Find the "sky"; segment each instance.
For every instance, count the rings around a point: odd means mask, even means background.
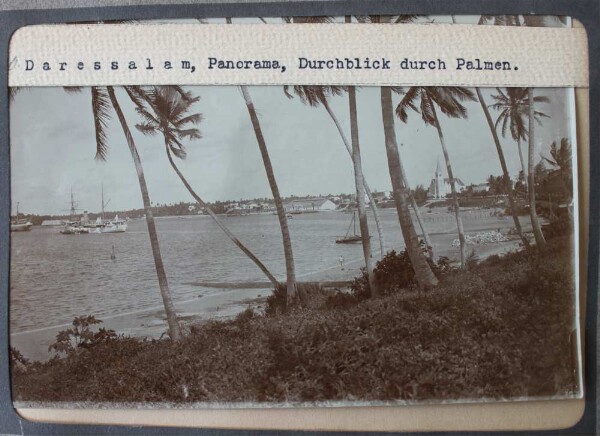
[[[107,128],[110,149],[105,162],[95,160],[95,138],[90,89],[85,87],[80,94],[65,93],[62,88],[27,88],[18,93],[10,107],[12,208],[24,213],[59,215],[68,214],[71,189],[79,209],[97,212],[101,207],[101,190],[103,185],[109,210],[125,210],[143,207],[135,168],[120,125],[114,112]],[[281,194],[314,196],[355,192],[352,162],[334,125],[324,109],[307,107],[297,98],[290,100],[284,94],[281,86],[251,86],[249,90],[259,116]],[[192,111],[202,113],[204,119],[198,127],[203,139],[186,143],[187,159],[177,164],[197,193],[207,202],[272,197],[250,119],[239,88],[235,86],[198,86],[185,88],[201,98]],[[467,103],[468,120],[440,118],[455,176],[467,184],[484,182],[490,174],[499,175],[501,170],[494,142],[479,102]],[[132,131],[143,164],[152,204],[194,201],[169,165],[161,138],[144,136],[133,127],[139,119],[125,93],[117,88],[117,95]],[[379,87],[364,87],[357,90],[359,133],[364,175],[373,191],[391,190],[383,137]],[[411,187],[421,184],[427,188],[439,159],[445,174],[443,157],[436,130],[422,122],[419,114],[410,113],[406,125],[396,118],[396,132],[400,153]],[[539,108],[550,116],[536,131],[536,162],[548,153],[550,142],[571,137],[570,89],[536,89],[536,95],[546,95],[551,101]],[[520,167],[516,143],[509,137],[501,139],[510,174],[516,178]],[[331,106],[350,138],[347,96],[331,98]],[[496,89],[483,89],[483,95],[488,105],[493,102],[490,96]],[[449,17],[432,17],[437,22],[448,21]],[[473,17],[457,17],[466,22],[474,21]],[[394,95],[394,105],[402,96]],[[491,110],[494,121],[499,114]]]
[[[95,139],[90,90],[86,88],[79,94],[68,94],[61,88],[28,88],[17,95],[10,108],[12,205],[19,201],[20,212],[59,215],[68,213],[71,188],[80,209],[100,211],[102,184],[111,210],[125,210],[143,207],[134,165],[121,128],[114,114],[107,128],[109,151],[106,162],[95,160]],[[353,169],[351,160],[333,123],[323,108],[309,108],[297,98],[289,100],[280,86],[249,87],[258,114],[282,195],[322,195],[354,192]],[[234,86],[208,87],[186,87],[201,98],[192,109],[205,117],[199,126],[203,138],[186,144],[187,158],[177,163],[192,186],[205,201],[228,200],[272,197],[250,119],[239,88]],[[455,175],[467,184],[484,182],[490,174],[499,175],[501,170],[495,146],[479,102],[467,103],[468,120],[444,118],[440,120]],[[143,165],[152,202],[162,204],[193,200],[169,165],[160,136],[145,137],[133,127],[139,119],[125,93],[118,89],[117,95],[132,130]],[[391,190],[382,129],[379,87],[363,87],[357,93],[359,131],[364,174],[372,190]],[[424,124],[418,114],[410,112],[407,124],[396,122],[396,131],[400,152],[411,186],[429,184],[438,160],[445,167],[436,129]],[[536,90],[536,95],[547,95],[551,102],[542,108],[550,117],[536,131],[536,161],[540,159],[540,153],[547,156],[550,143],[564,137],[570,137],[569,94],[565,89]],[[510,174],[516,176],[520,168],[516,144],[509,138],[501,138]],[[331,99],[332,107],[350,138],[347,95]],[[491,88],[483,91],[486,103],[491,104]],[[400,95],[394,97],[394,105],[400,101]]]

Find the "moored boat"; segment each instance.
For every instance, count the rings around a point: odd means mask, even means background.
[[[10,230],[13,232],[25,231],[29,231],[33,225],[28,219],[19,219],[19,203],[17,203],[17,206],[16,217],[14,221],[11,221],[11,225]]]
[[[353,214],[351,222],[345,235],[341,237],[336,238],[336,243],[341,244],[358,243],[362,243],[362,239],[361,235],[357,234],[356,229],[356,210]],[[353,234],[350,233],[353,227]]]

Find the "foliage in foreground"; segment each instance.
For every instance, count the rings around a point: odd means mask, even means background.
[[[378,299],[361,301],[351,300],[343,307],[326,308],[326,296],[314,292],[310,306],[279,316],[262,316],[249,309],[229,322],[211,322],[195,328],[180,342],[119,338],[68,354],[66,358],[25,365],[25,369],[13,370],[13,391],[15,400],[48,401],[307,401],[330,400],[422,400],[435,399],[498,398],[568,394],[575,390],[575,359],[573,341],[573,273],[568,237],[550,240],[549,251],[529,257],[522,252],[483,261],[469,271],[453,271],[445,275],[436,291],[420,294],[415,291],[398,292]]]

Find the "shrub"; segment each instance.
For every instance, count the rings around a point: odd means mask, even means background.
[[[275,316],[285,312],[287,300],[287,289],[285,284],[281,284],[276,288],[274,289],[271,295],[267,297],[265,309],[265,316]]]
[[[249,321],[258,316],[252,307],[248,307],[243,311],[238,314],[235,319],[235,323],[239,325],[241,324],[245,324]]]
[[[566,217],[562,219],[554,219],[548,224],[542,226],[542,231],[546,239],[550,239],[558,237],[572,234],[573,229],[572,225],[571,220]]]
[[[393,250],[387,253],[385,257],[376,263],[374,271],[374,279],[382,295],[387,295],[395,293],[403,289],[407,289],[414,288],[417,284],[416,277],[407,250],[405,249],[399,253]],[[365,269],[361,267],[361,276],[355,278],[351,286],[352,295],[359,301],[365,300],[370,297],[370,290]],[[441,256],[436,264],[427,256],[427,260],[435,275],[439,275],[447,273],[453,270],[447,257]],[[423,242],[421,244],[424,252],[427,250]],[[476,262],[476,255],[471,261]]]
[[[351,307],[357,304],[359,300],[356,296],[350,293],[344,292],[337,290],[335,293],[328,296],[325,302],[325,307],[328,309],[334,309],[341,308],[343,309]]]
[[[56,341],[49,346],[48,351],[54,350],[55,352],[69,354],[77,348],[87,348],[118,338],[114,330],[107,330],[101,327],[96,333],[90,328],[94,325],[100,324],[104,321],[95,318],[93,315],[75,317],[72,323],[73,327],[66,330],[59,331],[56,337]]]
[[[10,368],[14,372],[25,372],[30,364],[29,359],[25,358],[19,350],[13,347],[9,347]]]

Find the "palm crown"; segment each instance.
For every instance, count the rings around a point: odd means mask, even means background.
[[[466,101],[475,101],[475,96],[469,89],[461,87],[410,87],[405,93],[403,88],[395,88],[394,90],[399,93],[404,93],[403,97],[396,109],[396,114],[402,122],[406,122],[408,118],[408,109],[412,109],[416,112],[421,114],[423,121],[428,125],[437,126],[437,117],[435,111],[435,104],[439,107],[442,113],[452,118],[466,118],[467,114],[466,108],[462,103]]]
[[[500,112],[495,124],[496,130],[501,123],[501,128],[502,136],[506,136],[507,129],[510,129],[511,137],[516,141],[527,139],[528,133],[526,122],[529,116],[528,88],[507,88],[505,93],[500,88],[496,88],[498,93],[491,98],[496,101],[490,107]],[[549,116],[540,111],[534,111],[534,115],[535,121],[541,124],[541,118]],[[533,100],[536,103],[545,103],[550,102],[548,98],[544,96],[535,96]]]
[[[182,141],[186,139],[201,139],[201,134],[199,129],[189,126],[201,123],[202,117],[199,113],[188,114],[192,105],[198,101],[200,97],[193,97],[191,93],[185,92],[178,87],[170,86],[156,86],[147,92],[147,103],[151,106],[152,112],[148,110],[142,105],[137,106],[136,110],[143,119],[142,123],[136,124],[136,128],[145,135],[153,135],[159,132],[164,135],[166,144],[174,155],[182,159],[186,157],[185,148]]]
[[[320,105],[325,103],[330,96],[337,96],[346,91],[346,88],[341,86],[301,85],[290,86],[286,84],[283,88],[286,96],[291,99],[294,98],[294,94],[299,97],[302,102],[312,107],[317,107]],[[289,92],[291,87],[293,93]]]

